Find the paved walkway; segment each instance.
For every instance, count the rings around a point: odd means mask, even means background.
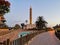
[[[60,40],[58,39],[57,38],[54,33],[54,31],[48,31],[50,32],[46,32],[38,35],[34,38],[33,39],[28,45],[60,45]]]

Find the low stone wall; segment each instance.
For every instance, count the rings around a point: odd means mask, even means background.
[[[18,33],[23,31],[19,30],[15,30],[7,34],[3,35],[0,36],[0,42],[2,42],[8,39],[10,39],[10,41],[11,41],[17,38],[18,37]],[[3,32],[2,31],[2,33],[3,33]]]
[[[12,32],[7,29],[0,29],[0,36],[4,35],[10,32]]]
[[[25,31],[21,29],[18,29],[18,30],[13,30],[10,32],[8,34],[2,35],[0,36],[0,42],[6,41],[8,38],[10,41],[12,41],[18,38],[18,33],[20,33],[20,32],[25,32],[26,30]],[[37,31],[29,31],[33,33],[33,32],[37,32]],[[38,31],[39,32],[39,31]],[[43,32],[44,32],[44,31]],[[3,32],[2,32],[3,33]]]
[[[0,31],[9,31],[9,29],[0,29]]]

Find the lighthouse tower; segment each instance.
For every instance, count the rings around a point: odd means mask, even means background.
[[[36,25],[34,24],[32,24],[32,7],[30,5],[29,12],[29,24],[27,24],[26,29],[32,29],[36,27]]]
[[[30,5],[30,24],[32,24],[32,7]]]

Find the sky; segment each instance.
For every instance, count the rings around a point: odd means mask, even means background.
[[[46,20],[48,22],[48,26],[53,26],[57,24],[60,24],[60,0],[7,0],[11,3],[10,8],[10,12],[7,14],[5,14],[5,17],[7,21],[6,24],[10,26],[15,26],[13,25],[18,24],[25,23],[25,19],[26,21],[27,19],[29,24],[29,11],[30,5],[32,7],[32,11],[33,23],[35,23],[35,21],[36,21],[38,16],[43,16],[44,20]]]

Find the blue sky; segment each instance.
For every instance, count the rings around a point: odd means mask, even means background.
[[[5,17],[7,21],[6,23],[8,24],[6,25],[13,26],[18,23],[18,24],[23,23],[25,23],[25,20],[28,20],[29,22],[29,10],[31,4],[32,7],[32,11],[33,15],[32,13],[33,17],[33,23],[35,23],[35,21],[36,21],[38,16],[43,16],[46,21],[48,22],[48,26],[52,26],[58,24],[60,24],[60,19],[59,21],[60,17],[60,0],[9,0],[9,1],[11,4],[10,8],[10,12],[9,13],[5,15]]]

